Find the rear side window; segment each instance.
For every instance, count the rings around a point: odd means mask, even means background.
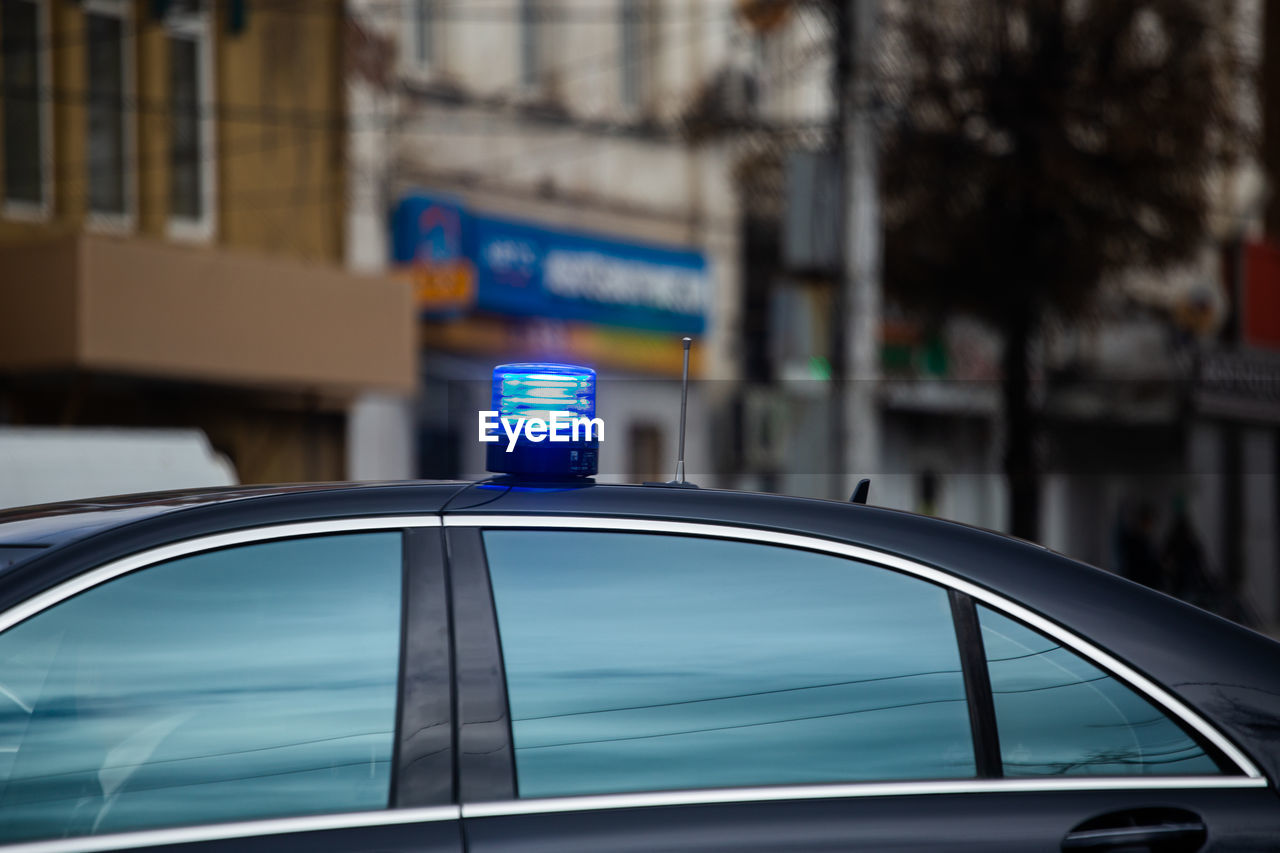
[[[754,543],[654,534],[544,530],[498,530],[484,533],[512,712],[519,795],[528,797],[670,789],[974,776],[975,768],[966,697],[947,593],[926,581],[839,557]]]
[[[401,547],[399,532],[377,532],[266,542],[203,553],[148,567],[92,588],[0,634],[0,842],[249,819],[384,808],[388,800],[399,660]]]
[[[1005,776],[1118,775],[1217,775],[1220,771],[1216,763],[1181,727],[1130,688],[1047,637],[983,606],[977,607],[991,683],[1004,772]]]

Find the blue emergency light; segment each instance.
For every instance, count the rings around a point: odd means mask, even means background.
[[[513,430],[521,423],[525,424],[510,450],[509,436],[501,424],[496,431],[500,440],[487,444],[486,467],[491,472],[540,479],[560,479],[592,476],[597,473],[600,429],[592,429],[589,422],[595,418],[596,372],[590,368],[553,363],[518,363],[495,366],[492,381],[492,408],[506,428]]]

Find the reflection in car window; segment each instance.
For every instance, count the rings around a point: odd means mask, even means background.
[[[261,543],[185,557],[118,578],[49,609],[0,635],[0,841],[94,834],[163,826],[379,808],[387,806],[398,672],[401,558],[400,533],[380,532]]]
[[[1004,771],[1006,776],[1143,774],[1148,775],[1219,774],[1216,763],[1175,723],[1132,690],[1047,637],[980,605],[978,610],[991,681]]]
[[[760,544],[667,535],[571,531],[486,531],[485,535],[513,719],[519,794],[526,797],[683,788],[973,776],[975,769],[968,714],[955,634],[945,591],[924,581],[838,557]]]

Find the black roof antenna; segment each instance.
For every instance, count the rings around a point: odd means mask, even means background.
[[[666,485],[686,487],[694,486],[685,479],[685,441],[690,350],[692,341],[691,337],[686,336],[682,338],[683,356],[682,390],[679,429],[678,456],[674,480]]]
[[[696,484],[688,482],[685,476],[685,464],[684,457],[689,371],[690,350],[692,339],[686,336],[682,338],[683,354],[683,370],[681,403],[679,431],[678,457],[676,466],[675,477],[672,481],[664,482],[645,482],[645,486],[659,486],[696,489]]]
[[[850,501],[857,504],[867,504],[871,479],[863,478],[857,484],[851,496]]]

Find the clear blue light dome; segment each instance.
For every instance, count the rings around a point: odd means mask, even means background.
[[[517,363],[496,366],[493,372],[493,407],[501,417],[533,417],[549,420],[553,411],[567,412],[572,417],[595,417],[596,371],[585,367],[548,363]]]
[[[596,408],[596,372],[588,367],[551,363],[515,363],[495,366],[492,379],[492,409],[514,429],[521,419],[536,419],[548,425],[557,413],[564,418],[594,419]],[[524,432],[517,438],[514,447],[509,450],[506,434],[502,433],[502,441],[488,444],[486,451],[488,471],[538,479],[580,478],[594,475],[598,469],[598,436],[589,429],[562,433],[560,439],[553,441],[548,435],[532,440]]]

